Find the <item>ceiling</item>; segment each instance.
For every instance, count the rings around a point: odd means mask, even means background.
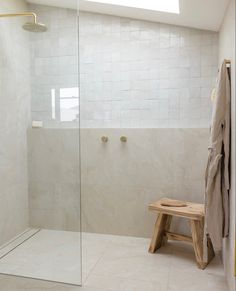
[[[69,8],[73,9],[77,9],[78,3],[79,1],[79,9],[85,11],[114,15],[132,18],[165,23],[190,27],[209,30],[218,31],[220,28],[229,0],[180,0],[180,14],[169,13],[133,8],[118,6],[117,5],[105,4],[83,0],[27,0],[27,2],[52,6]]]

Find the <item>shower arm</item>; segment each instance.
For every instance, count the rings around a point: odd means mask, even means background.
[[[5,14],[0,14],[0,18],[3,17],[18,17],[22,16],[33,17],[34,21],[34,23],[37,23],[37,15],[35,13],[31,12],[27,12],[25,13],[21,13]]]

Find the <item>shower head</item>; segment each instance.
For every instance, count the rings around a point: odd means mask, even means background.
[[[28,13],[23,13],[5,14],[0,14],[0,17],[11,17],[26,16],[33,17],[33,21],[32,22],[28,22],[23,25],[23,29],[24,29],[31,32],[43,32],[47,31],[47,29],[46,25],[41,23],[37,22],[37,15],[35,13],[31,12],[26,12]]]
[[[47,28],[45,24],[37,22],[37,15],[35,13],[31,12],[30,15],[31,16],[33,17],[33,21],[32,22],[28,22],[23,25],[23,29],[24,29],[31,32],[46,32],[47,30]]]
[[[33,22],[28,22],[26,23],[22,26],[24,30],[26,30],[30,32],[46,32],[47,30],[47,28],[45,24]]]

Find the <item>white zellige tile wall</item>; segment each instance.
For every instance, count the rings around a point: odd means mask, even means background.
[[[58,94],[60,88],[73,88],[78,87],[79,82],[78,71],[78,25],[77,12],[74,10],[58,8],[41,5],[36,5],[32,4],[28,6],[30,10],[36,12],[40,21],[46,24],[48,31],[44,33],[36,34],[31,34],[31,70],[32,74],[31,81],[31,88],[32,98],[31,102],[32,120],[42,120],[45,127],[61,127],[65,124],[61,124],[58,119],[53,119],[52,108],[52,89]],[[60,115],[60,101],[57,97],[55,106],[56,116]],[[68,123],[64,126],[76,126],[77,124]]]
[[[80,12],[80,36],[79,40],[80,60],[80,94],[81,126],[87,128],[117,128],[122,127],[134,128],[145,127],[149,128],[168,127],[209,127],[211,108],[210,94],[216,80],[218,55],[218,34],[213,32],[125,18],[84,12]],[[36,36],[32,39],[34,68],[33,74],[37,74],[38,90],[33,92],[33,118],[45,120],[47,126],[55,126],[56,122],[51,120],[51,107],[50,90],[51,86],[74,87],[77,83],[77,60],[76,13],[69,10],[54,8],[47,10],[42,6],[38,12],[45,21],[49,21],[49,32],[40,36]],[[54,36],[55,44],[51,43]],[[73,125],[67,122],[66,126]],[[55,49],[50,48],[51,44]]]
[[[211,109],[210,93],[216,79],[218,56],[218,34],[210,32],[174,26],[129,19],[89,13],[80,13],[80,51],[81,81],[81,104],[82,124],[86,127],[208,127]]]

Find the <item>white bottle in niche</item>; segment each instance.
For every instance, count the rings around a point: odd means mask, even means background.
[[[43,121],[39,121],[33,120],[32,123],[32,128],[42,128],[43,126]]]

